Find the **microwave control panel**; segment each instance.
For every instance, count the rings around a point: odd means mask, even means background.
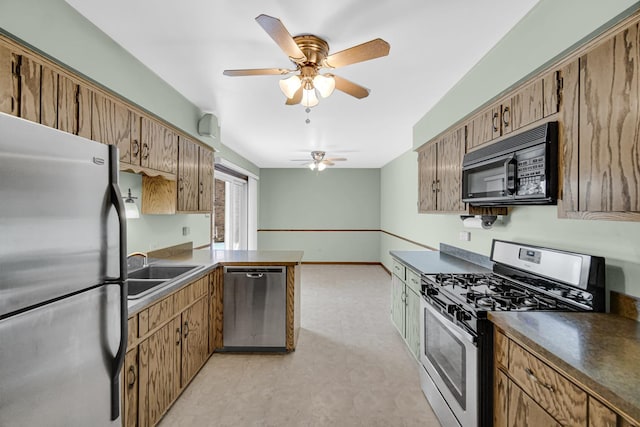
[[[543,155],[521,160],[522,159],[518,159],[517,166],[517,178],[518,182],[516,195],[544,195],[545,191],[544,187],[545,181],[545,157]]]

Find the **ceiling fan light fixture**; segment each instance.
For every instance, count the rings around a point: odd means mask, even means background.
[[[319,102],[315,92],[315,89],[311,88],[312,89],[305,89],[303,90],[303,94],[301,102],[302,105],[306,107],[312,107],[316,106]]]
[[[332,75],[329,74],[325,75],[317,74],[313,79],[313,85],[318,91],[321,97],[326,98],[332,94],[335,88],[335,81]]]
[[[322,170],[326,169],[326,164],[321,162],[322,163],[318,163],[317,167],[318,171],[324,171]]]
[[[302,84],[300,77],[298,75],[294,75],[290,77],[279,81],[279,85],[281,90],[286,97],[290,99],[293,98],[295,94],[301,86]]]
[[[308,166],[312,171],[315,170],[316,166],[316,165],[315,161],[314,163],[310,163]]]

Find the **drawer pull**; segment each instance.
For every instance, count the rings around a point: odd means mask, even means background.
[[[525,368],[525,372],[531,380],[535,383],[536,383],[545,388],[551,392],[554,393],[555,391],[554,387],[541,381],[538,379],[530,368]]]

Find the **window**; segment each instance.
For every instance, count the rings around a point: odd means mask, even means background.
[[[228,165],[216,163],[215,168],[215,195],[214,218],[212,230],[212,237],[214,248],[221,250],[239,250],[256,249],[257,235],[257,185],[256,178],[245,174]]]

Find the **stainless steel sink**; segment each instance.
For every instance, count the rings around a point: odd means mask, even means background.
[[[139,298],[141,294],[151,290],[160,285],[167,283],[167,280],[161,280],[129,279],[128,284],[128,294],[129,298]]]
[[[128,299],[137,299],[160,290],[164,287],[179,280],[184,279],[196,272],[205,268],[205,266],[164,265],[150,265],[128,273]]]
[[[162,280],[173,279],[199,267],[197,266],[173,266],[155,265],[151,265],[131,272],[128,275],[130,279],[155,279]]]

